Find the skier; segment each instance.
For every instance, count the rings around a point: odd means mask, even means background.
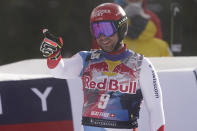
[[[128,19],[123,9],[118,5],[114,3],[104,3],[94,8],[90,16],[90,21],[91,33],[95,38],[100,48],[99,50],[85,51],[81,51],[72,57],[65,60],[62,59],[61,53],[61,49],[63,45],[63,40],[53,35],[46,30],[43,30],[45,37],[41,45],[40,49],[44,56],[47,57],[47,63],[50,73],[56,78],[66,79],[80,77],[84,86],[75,88],[83,88],[84,95],[84,99],[82,115],[82,126],[81,131],[137,131],[138,127],[138,123],[137,121],[139,117],[140,106],[143,100],[144,100],[148,109],[149,113],[151,131],[164,131],[165,120],[164,115],[162,99],[162,94],[157,74],[153,66],[149,60],[142,55],[138,54],[131,50],[129,50],[123,42],[123,40],[127,33],[128,25]]]

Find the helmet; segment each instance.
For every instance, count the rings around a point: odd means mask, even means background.
[[[127,17],[125,12],[122,8],[122,7],[117,4],[113,3],[104,3],[99,5],[95,8],[94,8],[90,16],[90,24],[95,23],[93,22],[106,21],[113,21],[117,30],[119,38],[119,42],[117,43],[120,43],[124,38],[127,34],[128,26],[128,22]],[[92,33],[92,28],[90,28],[90,29]]]

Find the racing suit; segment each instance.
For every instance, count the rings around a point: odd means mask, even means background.
[[[52,67],[49,64],[51,62],[48,58],[48,67],[50,67],[49,70],[53,76],[57,78],[66,79],[78,77],[81,77],[82,83],[83,85],[84,99],[82,115],[82,131],[137,131],[138,125],[137,121],[139,117],[140,106],[143,100],[144,100],[149,112],[150,123],[151,131],[164,131],[165,120],[164,115],[161,90],[158,78],[154,68],[151,63],[147,58],[132,51],[126,48],[126,44],[123,49],[118,52],[112,53],[107,53],[101,50],[87,51],[83,51],[79,52],[72,57],[65,60],[61,59],[60,61],[53,61],[54,63],[57,62],[56,66]]]

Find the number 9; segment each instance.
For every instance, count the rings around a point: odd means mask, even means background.
[[[98,106],[98,108],[103,109],[105,109],[110,98],[110,95],[108,94],[102,94],[99,101]]]

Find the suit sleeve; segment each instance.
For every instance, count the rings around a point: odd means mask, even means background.
[[[144,58],[144,59],[141,66],[140,79],[140,83],[143,96],[144,100],[148,110],[150,123],[151,131],[164,131],[165,120],[163,106],[162,93],[158,77],[156,72],[153,66],[150,61],[146,58]]]
[[[49,63],[48,65],[48,69],[51,75],[56,78],[64,79],[75,78],[80,76],[81,71],[83,67],[83,60],[81,56],[80,56],[78,52],[77,54],[70,58],[68,58],[64,60],[61,58],[58,62],[57,64],[57,61],[54,61],[54,62],[56,66],[52,68],[51,69]],[[52,62],[51,60],[50,62]]]

